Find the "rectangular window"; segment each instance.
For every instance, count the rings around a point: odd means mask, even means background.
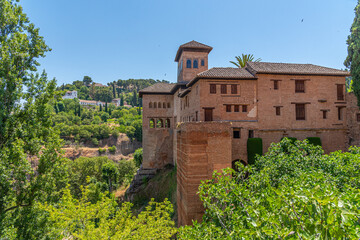
[[[282,115],[280,113],[280,109],[282,108],[278,107],[275,107],[277,117],[278,116]]]
[[[237,85],[236,84],[232,84],[231,87],[231,94],[237,94]]]
[[[295,93],[304,93],[305,91],[305,81],[303,80],[295,80]]]
[[[279,88],[279,81],[278,80],[274,80],[274,90],[278,90]]]
[[[242,105],[242,112],[247,112],[247,105]]]
[[[305,104],[295,104],[296,110],[296,120],[305,120]]]
[[[344,85],[340,84],[338,84],[337,87],[337,100],[339,100],[343,101],[345,99],[344,96]]]
[[[234,129],[233,132],[233,138],[238,139],[241,137],[240,133],[241,135],[240,129]]]
[[[231,105],[226,105],[226,112],[231,112]]]
[[[234,112],[239,112],[240,110],[239,111],[240,106],[238,105],[234,105]]]
[[[227,85],[223,84],[221,86],[221,94],[227,94]]]
[[[210,84],[210,94],[216,94],[216,84]]]
[[[338,107],[338,120],[343,120],[343,109],[346,107],[340,106],[342,107]]]
[[[249,130],[248,134],[248,138],[254,138],[254,130]]]
[[[196,118],[195,118],[197,122],[198,120],[198,111],[196,111],[195,114]]]
[[[205,121],[212,121],[212,120],[213,112],[212,114],[213,109],[204,109],[205,113]]]
[[[356,114],[357,123],[358,122],[360,122],[360,113]]]
[[[205,66],[205,62],[203,58],[201,61],[201,66]]]
[[[327,119],[327,111],[325,109],[323,112],[322,110],[323,119]]]

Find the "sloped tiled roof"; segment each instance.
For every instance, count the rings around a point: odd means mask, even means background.
[[[151,94],[171,94],[173,87],[174,89],[175,84],[163,83],[157,83],[155,84],[150,86],[139,91],[140,98],[144,93]]]
[[[207,45],[200,43],[196,41],[193,40],[189,42],[181,45],[180,46],[177,52],[175,59],[176,62],[179,61],[180,56],[183,50],[195,49],[202,50],[209,53],[213,48]]]
[[[311,75],[327,75],[342,76],[346,76],[350,75],[350,73],[342,70],[334,69],[311,64],[304,64],[282,63],[256,62],[248,62],[246,66],[247,69],[254,74],[259,74],[263,73],[268,74],[288,74]]]
[[[250,72],[245,69],[241,68],[233,68],[229,67],[225,68],[221,68],[215,67],[217,68],[212,68],[208,70],[202,72],[197,75],[199,77],[219,78],[242,79],[255,78]]]

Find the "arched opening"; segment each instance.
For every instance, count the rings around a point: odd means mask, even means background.
[[[155,101],[153,104],[154,109],[155,108],[157,108],[157,105]]]
[[[166,119],[166,120],[165,124],[166,128],[170,128],[170,119]]]
[[[154,119],[150,119],[149,124],[150,129],[151,128],[155,128],[155,123]]]
[[[152,102],[149,103],[149,108],[152,108]]]
[[[161,102],[158,102],[158,108],[161,108]]]
[[[156,124],[156,128],[163,128],[164,127],[164,123],[162,119],[158,119]]]
[[[198,60],[194,60],[193,63],[193,68],[198,68]]]
[[[166,104],[167,103],[163,102],[163,108],[166,108]]]
[[[189,58],[186,63],[186,68],[191,68],[191,61]]]

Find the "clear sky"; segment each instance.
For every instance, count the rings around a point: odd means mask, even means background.
[[[59,85],[82,79],[84,75],[89,75],[95,82],[105,83],[119,79],[142,78],[164,79],[175,83],[177,67],[174,58],[179,45],[194,40],[214,47],[209,56],[209,67],[231,67],[230,60],[243,53],[252,53],[256,57],[269,62],[309,63],[336,68],[344,68],[343,62],[347,54],[346,40],[354,17],[355,0],[206,0],[57,0],[21,0],[21,4],[33,23],[40,28],[40,33],[52,49],[41,62],[40,70],[45,69],[50,78],[56,77]]]

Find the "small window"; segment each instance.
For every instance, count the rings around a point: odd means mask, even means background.
[[[337,100],[343,101],[345,99],[344,96],[344,85],[342,84],[338,84],[337,87]]]
[[[360,122],[360,113],[357,113],[356,116],[357,122]]]
[[[304,93],[305,91],[305,81],[303,80],[295,80],[295,92],[298,93]]]
[[[221,86],[221,94],[227,94],[227,85],[223,84]]]
[[[326,110],[322,110],[322,115],[323,119],[327,119],[327,111]]]
[[[165,124],[166,128],[170,128],[170,119],[166,119],[166,120]]]
[[[161,102],[158,102],[158,108],[161,108]]]
[[[155,101],[153,107],[156,108],[157,108],[157,103]]]
[[[248,134],[248,138],[254,138],[254,130],[249,130]]]
[[[272,81],[274,82],[274,90],[278,90],[279,88],[279,81],[277,80]]]
[[[198,68],[198,60],[194,60],[193,63],[193,68]]]
[[[169,102],[167,104],[167,108],[171,108],[169,107],[171,106]]]
[[[226,105],[226,112],[231,112],[231,105]]]
[[[164,127],[164,123],[162,119],[158,119],[157,121],[156,128],[163,128]]]
[[[247,112],[247,105],[242,105],[242,112]]]
[[[155,126],[155,123],[154,119],[150,119],[149,123],[149,127],[152,128],[156,127]]]
[[[275,107],[277,117],[278,116],[282,115],[281,114],[281,111],[280,113],[281,108],[279,107]]]
[[[305,120],[305,104],[295,104],[296,112],[296,120]]]
[[[152,102],[149,103],[149,108],[152,108]]]
[[[231,87],[231,94],[237,94],[237,85],[236,84],[232,84]]]
[[[234,112],[240,112],[239,108],[241,107],[238,105],[234,105]]]
[[[198,111],[196,111],[195,114],[195,121],[198,121]]]
[[[234,129],[233,132],[233,138],[238,139],[239,139],[241,135],[240,134],[240,129]]]
[[[186,63],[186,68],[191,68],[191,61],[189,58]]]
[[[343,120],[343,109],[346,107],[342,106],[340,107],[338,107],[338,120]]]
[[[205,62],[203,58],[201,61],[201,66],[205,66]]]
[[[212,94],[216,94],[216,84],[210,84],[210,93]]]
[[[163,102],[163,108],[166,108],[166,104],[167,103]]]

